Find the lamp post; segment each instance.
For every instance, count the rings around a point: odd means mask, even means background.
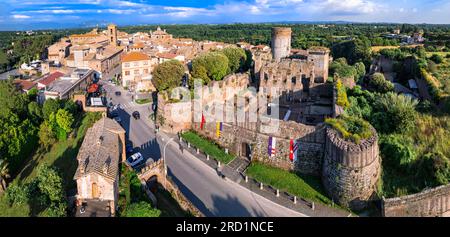
[[[163,161],[164,165],[165,181],[164,186],[166,186],[167,175],[167,171],[166,156],[166,148],[168,145],[174,138],[170,138],[166,143],[164,146],[163,151]],[[162,140],[164,141],[164,137]]]

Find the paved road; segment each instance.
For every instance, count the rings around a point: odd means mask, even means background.
[[[176,143],[170,140],[168,136],[160,132],[157,136],[154,132],[154,126],[148,118],[150,112],[149,105],[143,106],[135,104],[131,102],[131,95],[122,90],[122,96],[115,96],[114,92],[119,89],[110,84],[104,86],[112,100],[113,104],[120,103],[123,110],[119,111],[123,126],[127,132],[127,138],[132,141],[134,145],[146,158],[150,157],[155,160],[161,159],[164,147],[167,143],[166,154],[166,160],[170,177],[172,178],[186,197],[201,211],[207,216],[274,216],[278,217],[293,216],[304,216],[304,215],[281,206],[254,193],[231,181],[224,180],[218,176],[216,172],[199,160],[187,153],[182,153]],[[141,120],[136,120],[130,116],[133,111],[139,111],[141,114]]]

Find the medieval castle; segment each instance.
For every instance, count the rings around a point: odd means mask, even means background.
[[[268,106],[258,107],[258,118],[256,122],[248,118],[252,101],[248,100],[244,107],[245,114],[233,114],[233,121],[220,122],[220,133],[218,133],[217,122],[205,115],[205,123],[194,119],[190,122],[182,123],[169,122],[174,119],[169,112],[175,105],[169,103],[163,98],[159,98],[158,112],[166,118],[165,129],[174,132],[184,129],[192,129],[227,149],[233,154],[244,159],[261,162],[288,170],[292,170],[304,174],[320,176],[325,189],[330,197],[338,204],[355,209],[364,208],[375,192],[381,172],[377,134],[375,129],[372,137],[357,144],[345,140],[333,129],[323,124],[326,118],[337,117],[342,109],[336,105],[336,95],[333,83],[328,83],[328,66],[331,60],[329,48],[313,48],[306,50],[291,50],[291,28],[273,28],[271,48],[255,47],[251,48],[253,63],[251,73],[230,75],[221,81],[213,81],[208,87],[217,86],[223,89],[231,88],[235,91],[244,91],[251,86],[257,89],[257,94],[267,96]],[[212,109],[214,103],[234,99],[235,93],[223,93],[219,99],[205,87],[201,89],[202,97],[201,102],[205,111]],[[269,102],[276,98],[279,117],[267,116],[275,105]],[[274,130],[268,129],[275,123],[279,128]],[[186,110],[192,106],[178,106]],[[296,151],[292,155],[292,146],[296,146]],[[191,117],[202,116],[193,112]],[[275,93],[270,89],[278,88]],[[238,103],[234,103],[235,109]]]

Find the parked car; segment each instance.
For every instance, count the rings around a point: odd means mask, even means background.
[[[120,124],[121,125],[122,125],[122,121],[120,117],[114,117],[114,120]]]
[[[139,119],[140,119],[140,113],[138,111],[134,111],[132,114],[132,115],[136,120]]]
[[[121,92],[120,91],[116,91],[115,94],[116,96],[120,96],[121,94]]]
[[[130,166],[134,167],[142,162],[143,162],[144,159],[141,153],[139,152],[136,153],[131,156],[127,158],[127,162]]]
[[[111,111],[110,112],[110,117],[112,118],[119,117],[119,114],[117,110],[113,110]]]
[[[126,153],[129,154],[133,153],[134,149],[133,145],[129,140],[126,144]]]

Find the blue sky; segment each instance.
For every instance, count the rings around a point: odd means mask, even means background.
[[[15,30],[88,26],[113,22],[119,25],[146,24],[181,24],[204,23],[266,22],[279,21],[333,21],[337,20],[363,22],[431,23],[450,24],[450,0],[400,0],[396,1],[380,0],[240,0],[145,0],[0,0],[0,30]]]

